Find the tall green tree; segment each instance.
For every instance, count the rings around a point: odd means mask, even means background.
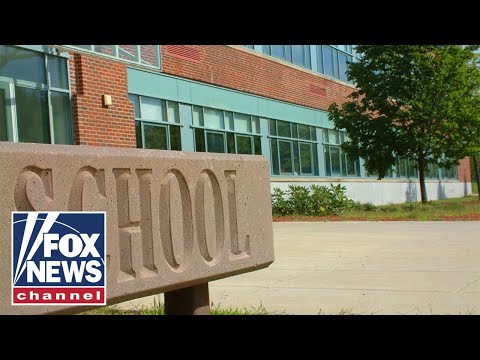
[[[459,160],[472,154],[472,148],[479,144],[480,134],[480,74],[476,66],[476,51],[479,46],[438,45],[359,45],[356,50],[363,55],[358,62],[349,64],[347,76],[356,83],[357,90],[353,92],[343,104],[333,103],[329,109],[329,117],[337,129],[345,129],[351,138],[343,146],[344,151],[351,156],[365,158],[365,168],[372,173],[377,173],[380,180],[394,164],[397,157],[413,159],[416,163],[419,175],[422,202],[427,202],[425,174],[428,163],[437,163],[441,166],[448,167],[458,165]]]

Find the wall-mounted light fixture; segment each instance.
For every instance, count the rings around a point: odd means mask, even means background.
[[[103,105],[108,106],[112,105],[112,97],[113,96],[104,94],[103,97]]]

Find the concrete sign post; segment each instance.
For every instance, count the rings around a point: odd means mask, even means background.
[[[208,282],[218,279],[267,267],[274,261],[270,188],[269,162],[261,156],[251,156],[78,146],[48,145],[0,142],[0,314],[78,313],[89,308],[84,306],[62,305],[18,306],[12,304],[12,229],[11,212],[16,211],[106,211],[106,244],[107,304],[113,304],[149,295],[165,292],[166,312],[172,314],[205,314],[209,313]]]

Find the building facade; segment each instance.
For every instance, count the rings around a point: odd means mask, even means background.
[[[199,151],[244,154],[263,154],[270,162],[272,187],[286,188],[290,184],[301,185],[339,183],[347,187],[347,195],[357,201],[381,204],[420,200],[418,175],[412,163],[401,158],[386,178],[377,180],[375,175],[366,173],[362,159],[351,159],[342,152],[341,145],[349,135],[335,130],[327,115],[327,109],[332,102],[341,103],[355,87],[345,76],[348,62],[356,61],[357,55],[353,45],[207,45],[203,46],[173,45],[64,45],[7,46],[0,45],[0,141],[124,147],[168,150]],[[447,169],[431,166],[428,170],[427,190],[429,199],[464,196],[472,193],[469,160],[464,158],[457,168]]]

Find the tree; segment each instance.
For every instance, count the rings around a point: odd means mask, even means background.
[[[426,202],[425,171],[429,163],[436,163],[444,168],[458,165],[459,160],[471,154],[473,146],[478,146],[480,137],[480,73],[477,69],[475,52],[479,46],[437,45],[359,45],[356,50],[363,55],[358,62],[348,64],[347,77],[356,83],[357,90],[350,94],[347,101],[340,105],[333,103],[329,109],[329,117],[337,129],[345,129],[351,138],[343,146],[344,151],[351,156],[365,158],[365,168],[372,173],[378,173],[378,178],[382,179],[387,171],[394,165],[397,157],[408,158],[416,162],[419,175],[422,202]]]

